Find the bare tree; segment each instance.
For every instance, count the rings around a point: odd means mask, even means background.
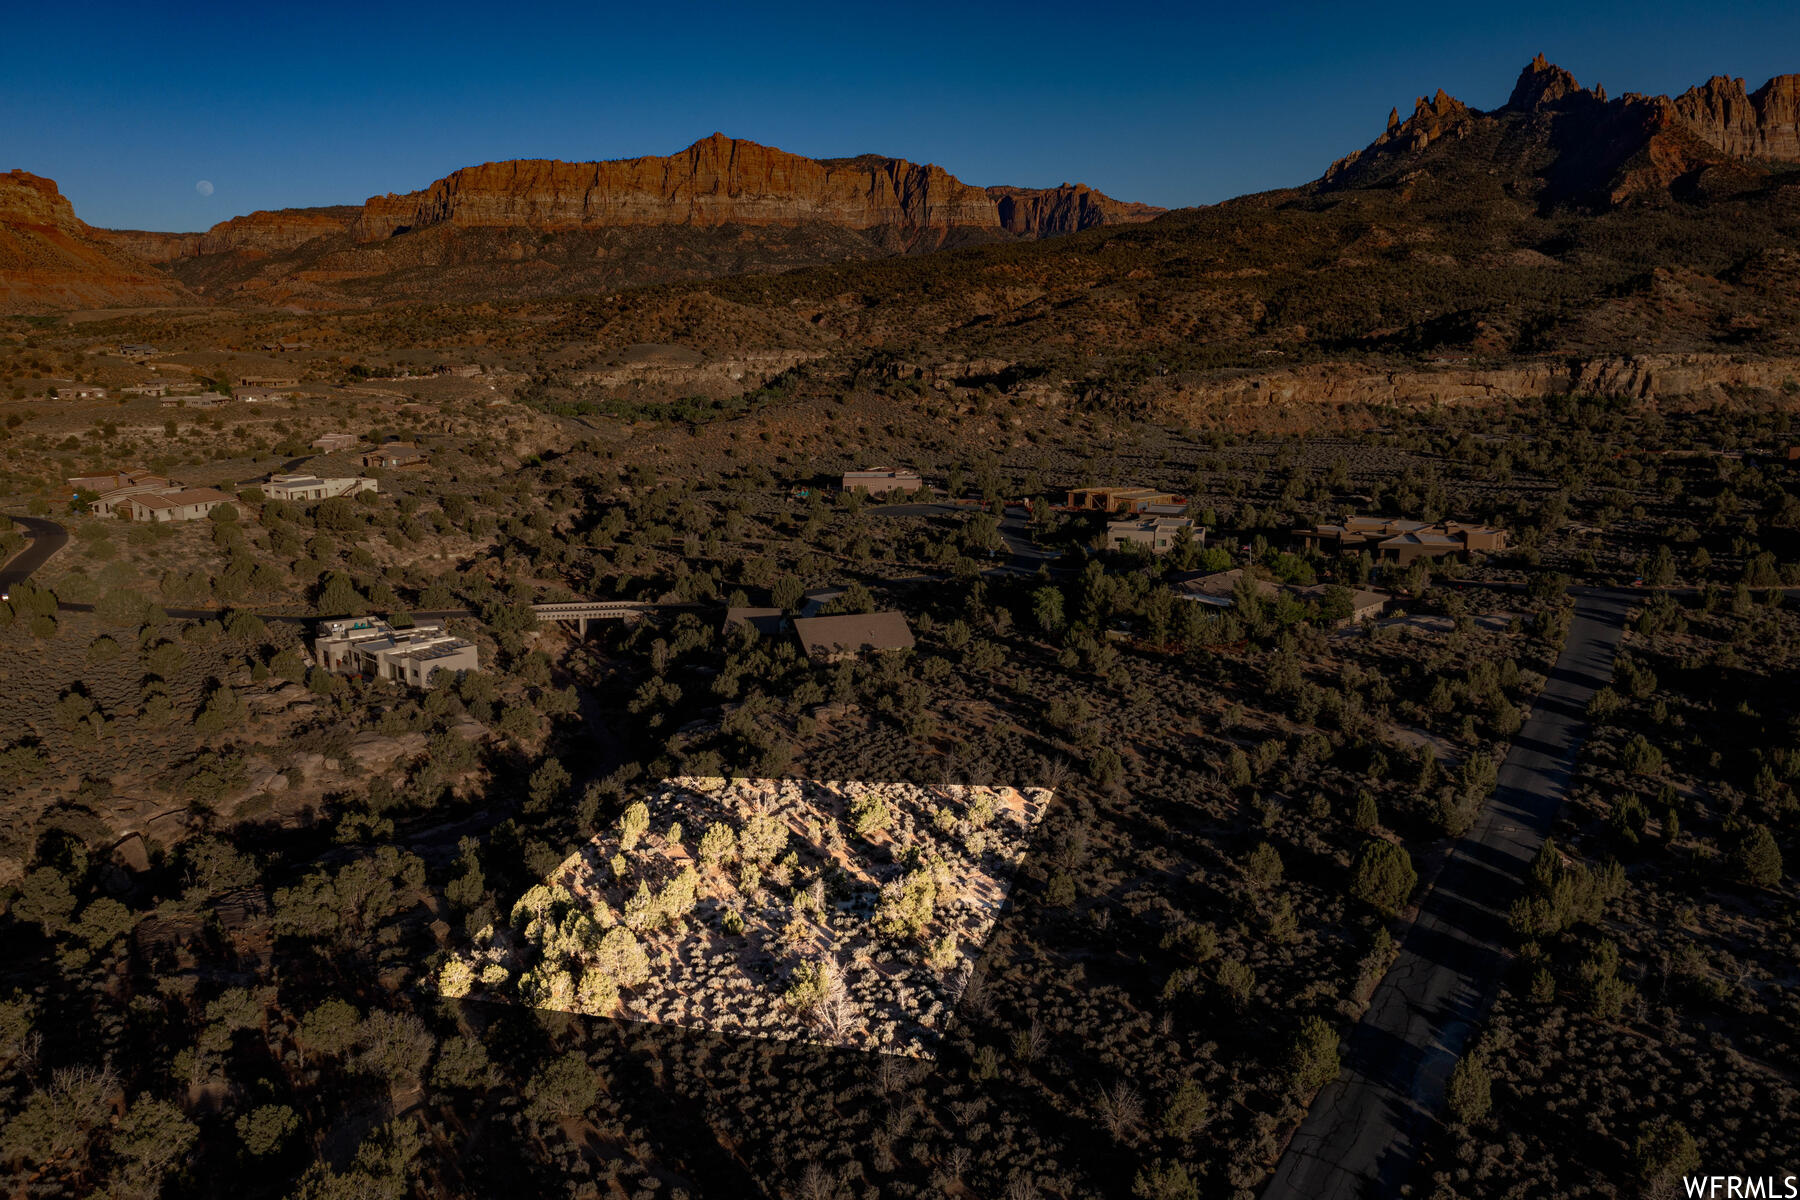
[[[831,1200],[838,1195],[838,1182],[835,1176],[817,1161],[808,1163],[802,1172],[795,1190],[796,1200]]]
[[[1111,1089],[1100,1094],[1094,1105],[1098,1116],[1114,1139],[1120,1141],[1127,1141],[1137,1128],[1143,1115],[1143,1106],[1141,1096],[1128,1082],[1121,1080]]]

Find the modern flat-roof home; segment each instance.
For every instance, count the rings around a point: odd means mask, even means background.
[[[1506,550],[1508,542],[1507,531],[1495,527],[1452,521],[1432,522],[1374,517],[1353,517],[1340,524],[1323,523],[1294,532],[1304,545],[1326,552],[1353,553],[1366,550],[1376,558],[1405,566],[1419,559]]]
[[[332,432],[324,434],[313,440],[312,447],[329,453],[352,449],[360,444],[361,439],[354,434],[346,432]]]
[[[423,465],[429,461],[429,456],[411,443],[389,442],[361,456],[362,465],[367,468],[401,468]]]
[[[915,640],[903,613],[891,611],[796,618],[791,624],[803,650],[810,657],[835,660],[869,651],[893,651],[913,648]]]
[[[121,344],[118,348],[119,354],[128,357],[147,357],[155,355],[157,351],[154,346],[143,344]]]
[[[207,409],[221,406],[225,402],[225,398],[215,393],[203,393],[199,394],[187,394],[175,396],[165,396],[161,402],[164,407],[183,407]]]
[[[240,387],[233,388],[233,398],[239,402],[250,403],[264,403],[285,401],[291,398],[291,393],[288,389],[264,387]]]
[[[1132,513],[1143,512],[1153,507],[1164,509],[1179,508],[1185,504],[1182,497],[1148,488],[1115,486],[1111,487],[1090,487],[1068,490],[1066,506],[1076,509],[1117,513]]]
[[[864,489],[871,495],[881,495],[896,491],[909,492],[915,491],[922,487],[922,479],[916,472],[883,467],[847,472],[842,476],[841,488],[845,491]]]
[[[68,385],[56,387],[55,392],[55,399],[66,401],[98,399],[104,399],[107,395],[105,387],[93,385]]]
[[[1189,517],[1147,516],[1140,518],[1108,521],[1105,543],[1108,549],[1117,550],[1130,546],[1140,546],[1157,555],[1166,553],[1177,545],[1185,531],[1196,544],[1204,545],[1206,531]]]
[[[411,628],[397,629],[378,617],[363,617],[321,621],[314,644],[315,656],[326,671],[372,679],[384,679],[421,688],[429,687],[433,676],[442,671],[461,672],[479,670],[479,654],[476,645],[446,632],[440,623],[421,623]]]
[[[220,505],[234,502],[233,497],[213,488],[180,488],[175,490],[143,493],[127,496],[114,505],[114,510],[135,521],[167,522],[195,520],[207,517]]]
[[[169,383],[159,381],[126,386],[120,389],[122,394],[131,396],[152,397],[161,397],[167,395],[171,388]]]
[[[1229,608],[1233,606],[1243,581],[1247,579],[1260,599],[1273,600],[1280,594],[1280,587],[1271,581],[1250,577],[1242,567],[1203,575],[1190,576],[1176,581],[1174,588],[1177,597],[1220,608]]]
[[[305,502],[378,491],[378,481],[367,477],[323,477],[299,474],[271,474],[265,483],[256,485],[270,498],[286,501]]]

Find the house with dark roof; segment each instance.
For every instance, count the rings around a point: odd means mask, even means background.
[[[904,614],[891,610],[869,613],[858,613],[798,618],[791,623],[803,651],[810,657],[834,660],[870,651],[883,652],[913,649],[915,640]]]
[[[428,454],[410,443],[398,442],[389,442],[361,456],[361,463],[366,468],[405,468],[425,465],[429,460]]]
[[[722,628],[726,632],[745,627],[751,628],[766,637],[778,637],[787,629],[788,621],[785,611],[779,608],[755,607],[729,607],[726,613]]]

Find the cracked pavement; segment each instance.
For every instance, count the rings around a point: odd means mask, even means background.
[[[1498,772],[1496,787],[1425,897],[1392,966],[1377,986],[1367,1010],[1343,1043],[1341,1075],[1318,1094],[1262,1194],[1262,1200],[1350,1200],[1397,1195],[1406,1182],[1445,1099],[1448,1079],[1475,1026],[1486,1016],[1510,953],[1509,910],[1554,821],[1587,732],[1586,705],[1595,691],[1609,681],[1627,609],[1641,597],[1623,591],[1577,588],[1575,618],[1552,673]]]

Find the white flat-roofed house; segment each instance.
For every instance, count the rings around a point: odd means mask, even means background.
[[[479,651],[473,643],[446,632],[440,623],[425,623],[399,630],[377,617],[333,619],[321,623],[315,642],[315,654],[321,666],[328,671],[370,679],[382,679],[426,689],[439,671],[458,672],[479,670]]]
[[[367,477],[326,477],[298,474],[274,474],[266,482],[257,486],[271,499],[296,502],[306,502],[379,490],[378,481]]]

